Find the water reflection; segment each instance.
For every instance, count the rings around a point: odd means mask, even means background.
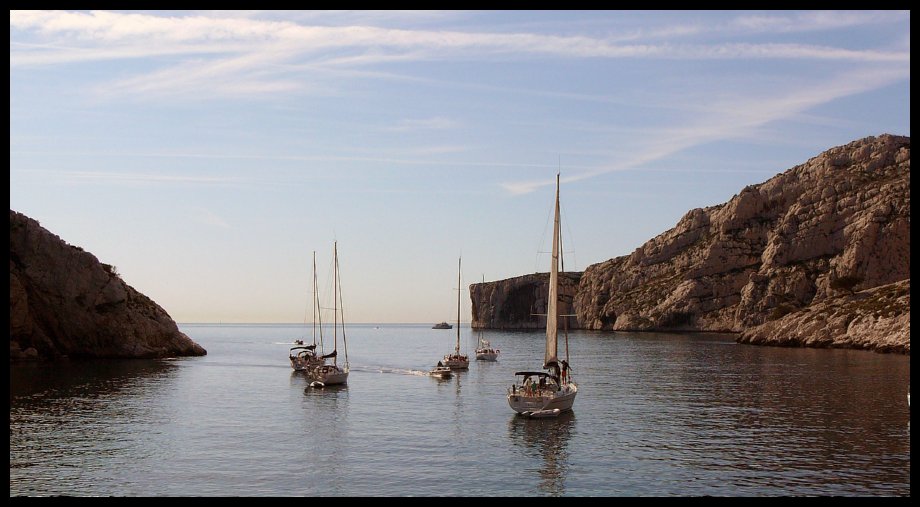
[[[373,339],[363,337],[368,366],[354,366],[347,386],[308,389],[307,377],[293,372],[287,360],[291,329],[239,325],[234,334],[193,337],[210,352],[207,356],[166,361],[110,361],[95,363],[11,366],[10,495],[125,496],[613,496],[910,496],[909,357],[851,351],[755,347],[716,337],[617,333],[583,333],[570,340],[584,396],[573,412],[554,419],[528,419],[512,414],[504,397],[510,372],[530,368],[545,338],[537,333],[494,336],[504,344],[501,363],[478,362],[446,381],[420,377],[440,351],[427,326],[383,328]]]
[[[117,481],[92,475],[104,467],[124,467],[126,463],[148,458],[158,450],[149,442],[163,434],[161,423],[171,417],[170,411],[135,400],[146,400],[155,392],[174,381],[179,368],[175,362],[167,360],[73,360],[10,366],[10,468],[11,494],[70,494],[85,487],[88,492],[93,487],[115,492],[121,491]]]
[[[299,467],[292,474],[298,479],[290,484],[285,495],[305,496],[328,495],[334,496],[344,494],[348,486],[344,473],[342,457],[346,452],[350,436],[349,409],[349,384],[341,384],[311,387],[312,380],[303,372],[292,371],[290,373],[290,384],[298,394],[300,409],[297,413],[295,427],[291,430],[292,441],[296,443],[296,450],[289,457],[292,463],[311,464],[311,466]]]
[[[517,415],[512,416],[509,422],[509,434],[513,443],[520,445],[542,458],[543,462],[542,466],[538,471],[540,479],[538,486],[540,492],[553,496],[560,496],[564,494],[567,475],[569,467],[569,458],[568,443],[575,424],[575,415],[573,411],[567,411],[554,418],[538,419],[532,419]]]
[[[157,359],[133,359],[109,360],[67,360],[26,364],[10,365],[10,406],[32,403],[43,403],[50,399],[61,398],[91,394],[95,397],[112,394],[143,385],[148,381],[165,378],[175,372],[177,366],[176,361]]]
[[[454,387],[453,420],[453,442],[462,442],[466,431],[465,424],[465,414],[467,409],[464,402],[461,389],[462,382],[461,377],[465,376],[468,372],[464,370],[460,370],[455,373]]]

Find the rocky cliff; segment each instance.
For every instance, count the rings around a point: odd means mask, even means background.
[[[650,240],[630,254],[587,267],[580,279],[574,295],[576,326],[588,329],[629,330],[688,330],[745,332],[738,340],[753,343],[870,348],[909,352],[910,202],[910,138],[884,135],[860,140],[827,151],[760,184],[747,187],[725,204],[689,211],[673,228]],[[474,308],[481,307],[475,297],[490,290],[484,287],[472,292]],[[479,318],[482,324],[496,321],[501,328],[500,316]],[[877,300],[883,295],[894,300],[890,305]],[[514,285],[507,280],[493,283],[497,286]],[[810,339],[801,333],[807,321]],[[907,333],[895,330],[899,325],[907,325]],[[887,309],[879,314],[878,305]]]
[[[910,353],[910,279],[853,293],[826,298],[800,310],[743,331],[737,341],[744,343],[784,346],[801,346],[866,349],[882,352]]]
[[[549,273],[537,273],[494,282],[469,285],[472,303],[472,317],[471,324],[472,328],[523,329],[543,329],[546,325],[545,315],[547,304]],[[574,315],[572,304],[582,273],[566,272],[559,274],[560,286],[560,301],[558,307],[560,315]],[[571,328],[578,327],[573,318],[566,317]],[[560,326],[564,324],[561,318]]]
[[[207,354],[204,349],[178,330],[177,325],[160,306],[124,282],[117,274],[113,266],[100,263],[95,256],[65,242],[57,236],[40,226],[38,222],[10,209],[10,360],[62,357],[95,357],[144,358]]]

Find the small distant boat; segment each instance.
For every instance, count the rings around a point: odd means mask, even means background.
[[[440,322],[431,327],[433,328],[431,329],[452,329],[452,325],[446,322]]]
[[[479,340],[479,345],[476,351],[476,360],[496,361],[500,350],[492,348],[490,342],[486,340],[483,340],[480,333]]]
[[[439,361],[438,366],[428,372],[429,376],[437,377],[443,379],[447,379],[452,377],[453,373],[451,368],[447,366],[443,366]]]
[[[299,339],[298,339],[294,341],[295,346],[296,345],[302,345],[304,344],[303,340]]]

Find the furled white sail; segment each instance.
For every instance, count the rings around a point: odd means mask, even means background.
[[[552,250],[552,257],[550,275],[548,297],[548,303],[546,321],[546,348],[543,369],[549,368],[551,364],[557,363],[557,356],[558,312],[557,308],[558,298],[558,279],[559,275],[558,270],[560,223],[559,186],[559,176],[557,173],[557,183],[554,218]]]

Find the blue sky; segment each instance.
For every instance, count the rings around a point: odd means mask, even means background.
[[[690,209],[724,203],[749,184],[757,184],[832,147],[874,134],[910,135],[910,11],[587,11],[334,11],[330,12],[218,11],[10,11],[10,207],[40,221],[49,230],[116,266],[124,280],[159,303],[179,322],[303,322],[312,291],[311,254],[316,251],[321,296],[328,294],[333,241],[338,241],[346,319],[350,322],[436,322],[455,318],[458,257],[463,256],[463,321],[469,321],[468,284],[547,270],[555,174],[561,169],[566,270],[576,270],[627,253],[674,225]]]

